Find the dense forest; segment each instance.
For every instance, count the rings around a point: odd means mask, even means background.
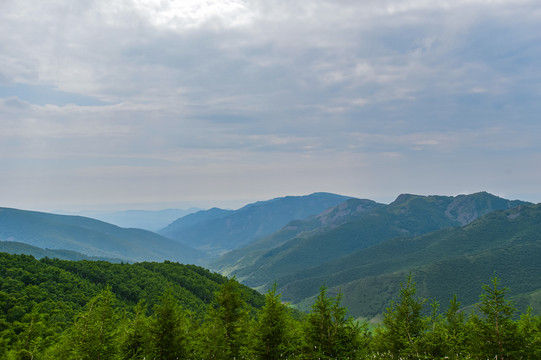
[[[0,254],[0,359],[287,359],[495,359],[541,359],[541,318],[528,313],[516,314],[512,304],[506,299],[507,291],[495,275],[481,290],[476,308],[465,311],[455,296],[444,307],[434,300],[428,303],[416,295],[416,284],[410,275],[397,290],[396,299],[390,303],[383,317],[383,322],[374,328],[348,317],[340,293],[334,297],[328,295],[326,287],[322,286],[309,314],[301,314],[284,304],[274,286],[263,296],[231,279],[226,278],[199,267],[168,262],[160,263],[115,264],[99,261],[68,261],[46,258],[39,260],[27,255]]]

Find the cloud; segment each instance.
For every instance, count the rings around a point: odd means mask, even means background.
[[[355,194],[363,185],[377,193],[394,192],[400,186],[378,178],[398,176],[415,184],[415,172],[405,173],[417,166],[434,167],[442,189],[455,180],[468,189],[467,179],[455,179],[451,168],[475,171],[459,162],[464,159],[487,163],[506,152],[533,160],[540,151],[532,134],[539,134],[541,48],[538,36],[541,13],[536,1],[397,1],[274,1],[246,0],[214,1],[106,0],[41,2],[6,0],[0,4],[0,88],[0,159],[48,159],[47,166],[70,178],[69,163],[77,172],[72,174],[73,194],[87,185],[82,174],[114,193],[122,173],[142,188],[149,171],[157,178],[169,177],[163,191],[148,197],[164,199],[187,197],[180,184],[190,182],[191,191],[203,195],[213,186],[225,191],[231,186],[231,197],[259,198],[302,190],[302,183],[313,189],[337,181],[336,192]],[[15,166],[12,160],[4,170],[16,176],[41,176],[33,166]],[[197,174],[225,180],[219,186],[206,179],[197,191]],[[264,179],[280,180],[272,172],[289,174],[287,183],[272,184]],[[496,177],[500,169],[495,165],[484,171]],[[435,159],[445,159],[450,169],[446,172]],[[241,177],[262,183],[250,187]],[[51,182],[65,183],[59,174]],[[243,187],[251,194],[241,194]]]

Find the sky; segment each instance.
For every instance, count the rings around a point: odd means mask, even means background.
[[[330,192],[389,203],[402,193],[452,195],[485,191],[507,198],[541,203],[541,3],[537,0],[299,0],[202,0],[1,0],[0,5],[0,206],[35,210],[134,209],[205,207],[215,206],[236,208],[253,201],[318,192]]]

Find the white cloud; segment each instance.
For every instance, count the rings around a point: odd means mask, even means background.
[[[268,1],[252,0],[205,1],[155,0],[34,2],[25,0],[4,0],[0,5],[0,158],[49,159],[52,169],[64,168],[63,177],[71,177],[65,159],[80,160],[72,187],[84,193],[84,176],[101,178],[95,183],[110,188],[108,196],[120,185],[101,173],[129,178],[142,187],[150,173],[166,182],[161,199],[180,190],[181,179],[190,178],[191,190],[197,193],[197,175],[208,176],[198,190],[203,195],[212,186],[240,197],[258,198],[265,185],[272,189],[265,193],[281,195],[288,191],[301,191],[302,184],[315,184],[310,189],[337,181],[346,194],[365,184],[379,193],[396,190],[399,185],[377,179],[386,176],[415,179],[415,173],[405,174],[412,165],[438,168],[442,187],[452,176],[431,159],[445,157],[449,166],[474,172],[475,166],[460,165],[460,160],[482,161],[506,152],[533,158],[539,152],[534,135],[539,133],[540,76],[539,19],[541,13],[536,1],[397,1]],[[8,163],[3,171],[18,176],[42,176],[34,168]],[[274,172],[298,179],[289,188]],[[497,165],[483,170],[496,177]],[[253,188],[240,176],[258,182]],[[212,178],[223,179],[223,184],[214,185]],[[59,174],[50,181],[63,183]],[[261,175],[250,175],[250,168]]]

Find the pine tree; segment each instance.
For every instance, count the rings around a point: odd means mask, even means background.
[[[415,282],[413,282],[411,274],[409,274],[406,286],[402,282],[399,294],[400,298],[398,303],[391,302],[391,304],[384,315],[383,324],[384,326],[377,329],[374,345],[377,351],[384,352],[389,352],[394,356],[415,356],[419,357],[418,340],[422,335],[424,330],[421,312],[425,301],[415,298],[416,290]]]
[[[147,308],[144,302],[140,301],[136,306],[134,310],[135,313],[133,318],[128,322],[126,322],[123,336],[120,345],[121,359],[145,359],[145,351],[150,347],[149,330],[149,320],[146,315]]]
[[[482,317],[473,316],[472,320],[474,324],[476,337],[471,345],[473,353],[477,352],[478,356],[490,358],[496,357],[500,360],[509,359],[513,359],[520,347],[520,342],[517,333],[516,323],[513,322],[512,317],[515,310],[509,301],[504,298],[508,288],[499,288],[499,280],[495,276],[491,281],[491,285],[483,285],[484,292],[481,296],[481,301],[478,307]]]
[[[247,344],[247,334],[249,326],[249,317],[247,305],[240,290],[238,282],[233,278],[225,282],[215,294],[215,297],[207,312],[207,316],[203,325],[198,332],[198,336],[197,355],[206,359],[228,359],[239,358],[241,351]]]
[[[72,329],[65,334],[60,345],[56,348],[57,358],[65,359],[102,360],[112,359],[116,356],[117,350],[116,338],[117,332],[118,317],[113,306],[115,297],[109,286],[92,299],[87,303],[87,310],[78,317]]]
[[[150,357],[162,360],[172,360],[185,358],[187,351],[187,343],[189,326],[186,313],[180,306],[169,288],[161,298],[159,304],[155,306],[150,326],[151,345],[152,353]]]
[[[305,346],[304,352],[309,356],[316,359],[354,358],[361,347],[361,338],[362,328],[356,325],[352,320],[347,318],[347,309],[341,306],[342,293],[339,293],[336,298],[328,298],[326,286],[321,286],[319,295],[312,306],[312,311],[307,317],[304,328]]]
[[[449,309],[445,313],[445,333],[446,337],[444,342],[446,349],[446,353],[454,356],[459,355],[466,351],[467,332],[465,328],[465,314],[460,311],[461,303],[457,301],[457,297],[455,293],[450,301]]]
[[[288,348],[288,340],[291,336],[291,324],[293,320],[286,305],[282,304],[281,299],[281,295],[276,293],[276,283],[265,295],[265,305],[259,313],[258,320],[254,328],[255,336],[254,342],[252,345],[252,352],[260,359],[264,359],[269,360],[287,356],[291,353],[292,349]]]

